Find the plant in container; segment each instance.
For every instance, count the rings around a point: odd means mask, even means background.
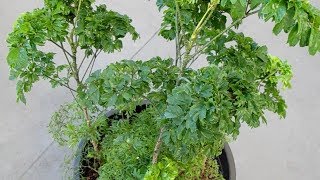
[[[98,56],[101,52],[110,53],[122,50],[122,39],[129,33],[134,41],[139,37],[128,16],[109,10],[106,5],[96,5],[94,0],[44,0],[44,7],[21,15],[15,25],[7,40],[9,47],[7,61],[10,68],[10,78],[17,80],[17,100],[26,103],[25,93],[30,91],[33,84],[41,79],[49,80],[53,87],[62,86],[66,87],[74,97],[74,101],[64,105],[53,114],[49,127],[54,139],[60,144],[75,148],[77,153],[74,179],[235,179],[229,148],[225,145],[228,139],[238,137],[241,122],[255,128],[266,122],[265,111],[271,111],[284,118],[286,114],[286,105],[279,88],[290,88],[291,70],[289,63],[269,54],[266,46],[260,45],[236,30],[245,18],[255,15],[266,21],[272,20],[275,24],[273,31],[275,35],[283,31],[288,34],[288,45],[293,46],[298,44],[302,47],[308,46],[311,56],[320,51],[319,38],[320,12],[305,0],[288,1],[284,0],[157,0],[156,4],[164,15],[159,35],[170,41],[175,41],[176,49],[175,57],[167,58],[155,57],[148,60],[121,60],[97,71],[93,71]],[[47,43],[51,43],[60,49],[65,58],[65,63],[59,65],[55,59],[55,52],[46,52],[41,49]],[[201,57],[206,57],[208,65],[199,69],[190,68]]]

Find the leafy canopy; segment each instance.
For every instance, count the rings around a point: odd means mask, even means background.
[[[129,17],[107,9],[105,5],[93,6],[94,0],[46,0],[43,8],[37,9],[23,14],[19,17],[7,39],[9,49],[9,53],[7,59],[10,69],[11,79],[18,79],[17,88],[17,100],[26,103],[24,93],[30,91],[33,84],[41,78],[48,79],[53,86],[64,85],[68,84],[72,77],[77,76],[76,72],[80,71],[81,66],[77,66],[76,62],[70,62],[77,59],[77,49],[82,49],[85,53],[85,58],[89,58],[90,55],[97,56],[94,52],[102,51],[110,53],[122,49],[122,39],[128,33],[132,35],[132,39],[137,39],[138,35],[132,25]],[[45,45],[48,41],[62,48],[69,62],[59,66],[54,60],[55,52],[43,52],[41,47]],[[64,43],[68,43],[72,51],[67,50],[68,46],[64,47]],[[78,65],[80,64],[78,59]],[[63,71],[68,73],[62,73]]]

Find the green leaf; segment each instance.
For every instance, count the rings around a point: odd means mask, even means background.
[[[245,7],[247,3],[247,0],[240,0],[241,5]]]
[[[239,0],[230,0],[231,3],[234,4]],[[241,1],[242,1],[243,0],[241,0]]]
[[[132,94],[130,94],[127,92],[126,92],[122,95],[126,100],[130,100],[132,98]]]
[[[175,118],[180,117],[183,113],[182,109],[178,106],[168,106],[168,107],[165,113],[164,114],[165,117],[169,119],[171,119]]]
[[[234,21],[238,19],[243,18],[245,16],[246,6],[242,6],[242,4],[236,0],[234,1],[236,2],[232,4],[235,4],[232,6],[230,14],[232,18]]]
[[[9,65],[11,67],[18,70],[25,68],[28,64],[28,58],[27,51],[23,48],[11,48],[9,51],[7,58],[7,62]]]
[[[311,28],[307,27],[308,28],[304,29],[303,33],[301,34],[300,45],[302,47],[308,46],[309,44],[309,40],[311,32]]]
[[[251,9],[255,9],[257,7],[261,4],[262,0],[251,0],[250,7]]]
[[[274,26],[273,31],[274,34],[277,35],[281,32],[283,28],[283,25],[280,21],[280,23],[278,23]]]
[[[116,94],[114,94],[109,100],[107,107],[111,107],[116,105],[116,102],[118,98]]]
[[[279,22],[283,19],[286,14],[287,10],[286,3],[282,1],[282,3],[281,1],[279,5],[278,3],[278,7],[276,11],[275,22]]]
[[[310,36],[309,41],[309,52],[311,55],[315,55],[319,49],[319,33],[320,33],[318,29],[317,28],[313,28],[312,27]]]
[[[164,7],[163,0],[157,0],[156,3],[156,4],[158,7],[159,11]]]
[[[221,2],[220,3],[222,7],[225,7],[226,3],[227,5],[228,0],[221,0]]]
[[[198,119],[196,118],[189,118],[191,119],[187,119],[186,122],[186,127],[188,130],[189,128],[191,132],[195,132],[197,129],[196,123],[195,119]],[[197,113],[193,115],[195,116],[193,117],[199,116],[199,114]]]
[[[294,46],[298,43],[300,39],[300,35],[298,33],[298,24],[296,24],[291,30],[288,36],[288,42],[290,46]]]

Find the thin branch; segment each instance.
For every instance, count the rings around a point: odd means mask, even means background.
[[[246,12],[245,16],[233,22],[232,24],[222,31],[212,39],[206,44],[198,51],[194,53],[191,57],[192,59],[193,57],[193,61],[189,64],[188,68],[189,67],[194,63],[204,50],[218,38],[228,31],[233,27],[236,25],[245,18],[246,18],[257,13],[261,11],[261,9],[251,12],[249,11],[251,10],[246,10]],[[248,9],[248,6],[247,7]]]
[[[175,21],[176,36],[175,40],[176,46],[176,55],[175,66],[179,65],[178,64],[179,59],[181,59],[180,56],[181,58],[180,45],[180,37],[178,21],[178,17],[179,15],[177,14],[181,13],[179,11],[179,7],[178,7],[179,5],[177,1],[175,1],[176,8]]]
[[[95,63],[97,59],[96,57],[92,64],[90,71],[88,75],[90,76],[93,70]],[[99,55],[102,51],[101,49],[97,54],[98,57]]]
[[[67,84],[65,84],[48,76],[43,74],[43,76],[53,81],[54,81],[60,85],[64,87],[65,87],[71,91],[76,92],[76,90],[72,88]],[[60,78],[59,80],[61,80]]]
[[[81,81],[82,83],[84,79],[92,64],[95,60],[96,53],[95,52],[91,60],[90,61],[90,62],[87,67],[82,78],[81,77]]]
[[[84,62],[87,57],[85,54],[78,68],[78,72],[80,70]]]
[[[201,48],[191,56],[193,58],[198,56],[198,54],[202,53],[204,50],[218,38],[224,34],[224,33],[228,31],[234,26],[239,23],[242,19],[243,18],[239,19],[233,22],[232,24],[222,31],[217,35],[213,38]]]
[[[147,40],[143,46],[138,49],[139,50],[135,52],[130,58],[130,60],[134,60],[132,59],[135,58],[136,54],[137,56],[145,46],[159,33],[161,29],[161,27]]]
[[[88,66],[87,67],[83,76],[81,79],[81,81],[82,83],[84,79],[90,68],[90,67],[92,68],[94,68],[90,66],[93,66],[96,60],[96,59],[98,56],[102,51],[101,49],[100,51],[97,49],[94,54]]]
[[[188,68],[190,68],[193,63],[203,54],[199,53],[198,55],[194,56],[192,56],[192,61],[189,63]],[[197,51],[197,50],[196,49],[196,51]]]
[[[66,57],[67,62],[70,67],[73,73],[74,71],[72,68],[71,62],[68,57],[66,52],[64,51],[63,50],[64,53],[65,59]],[[65,49],[62,42],[60,42],[60,45],[62,49],[65,50]],[[73,55],[70,56],[73,58]]]
[[[160,149],[162,142],[162,136],[164,131],[164,127],[163,126],[160,130],[160,133],[154,149],[153,155],[152,164],[156,164],[157,162],[160,151]]]
[[[91,128],[91,122],[90,117],[88,111],[89,110],[85,107],[84,109],[83,107],[83,111],[85,115],[86,122],[88,127]],[[99,152],[99,148],[98,144],[95,140],[91,140],[91,142],[93,146],[95,152]]]
[[[194,44],[196,41],[197,37],[201,30],[205,25],[210,17],[211,17],[213,12],[215,9],[217,5],[217,2],[212,2],[214,3],[208,3],[208,8],[207,10],[197,25],[191,36],[188,44],[186,47],[186,55],[182,63],[182,65],[180,69],[180,75],[185,67],[186,68],[189,63],[193,58],[190,54]]]
[[[248,11],[250,3],[251,5],[251,0],[248,0],[247,2],[246,9],[246,13],[247,15],[249,11]]]
[[[261,11],[262,9],[262,8],[251,12],[249,11],[246,15],[246,17],[253,15]]]
[[[55,45],[61,49],[63,49],[61,50],[65,52],[64,53],[68,54],[71,58],[72,56],[73,55],[69,52],[62,46],[52,40],[48,40],[51,42]],[[61,42],[60,41],[60,43],[61,43]]]
[[[73,91],[70,90],[70,92],[74,99],[77,103],[78,105],[79,103],[77,101],[76,97]]]

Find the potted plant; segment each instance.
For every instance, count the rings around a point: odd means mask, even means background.
[[[44,7],[22,15],[17,21],[7,40],[10,49],[7,59],[10,69],[10,78],[17,79],[17,100],[26,103],[24,94],[30,91],[33,84],[41,79],[49,80],[53,87],[62,86],[66,87],[74,97],[74,101],[64,105],[53,114],[49,129],[58,144],[74,147],[79,154],[76,159],[76,178],[103,179],[234,179],[234,171],[226,175],[221,173],[223,164],[217,162],[228,139],[237,137],[242,122],[254,128],[266,122],[265,111],[271,111],[284,118],[286,114],[286,104],[280,93],[280,88],[290,88],[290,80],[292,76],[290,65],[276,57],[269,54],[266,46],[259,45],[251,38],[235,30],[247,16],[257,15],[265,21],[272,20],[275,24],[273,32],[278,35],[282,30],[288,34],[288,45],[293,46],[298,44],[302,47],[308,46],[310,54],[314,55],[320,50],[319,39],[320,12],[306,1],[261,0],[157,0],[157,5],[163,14],[160,35],[169,41],[176,41],[176,56],[168,59],[157,57],[147,60],[123,60],[93,72],[93,67],[100,52],[110,53],[120,51],[123,45],[121,40],[129,33],[134,41],[138,36],[129,17],[107,9],[106,5],[95,5],[93,0],[44,0]],[[57,46],[65,57],[65,64],[59,64],[54,61],[54,52],[44,52],[41,48],[48,42]],[[208,65],[199,69],[190,68],[200,58],[207,58]]]

